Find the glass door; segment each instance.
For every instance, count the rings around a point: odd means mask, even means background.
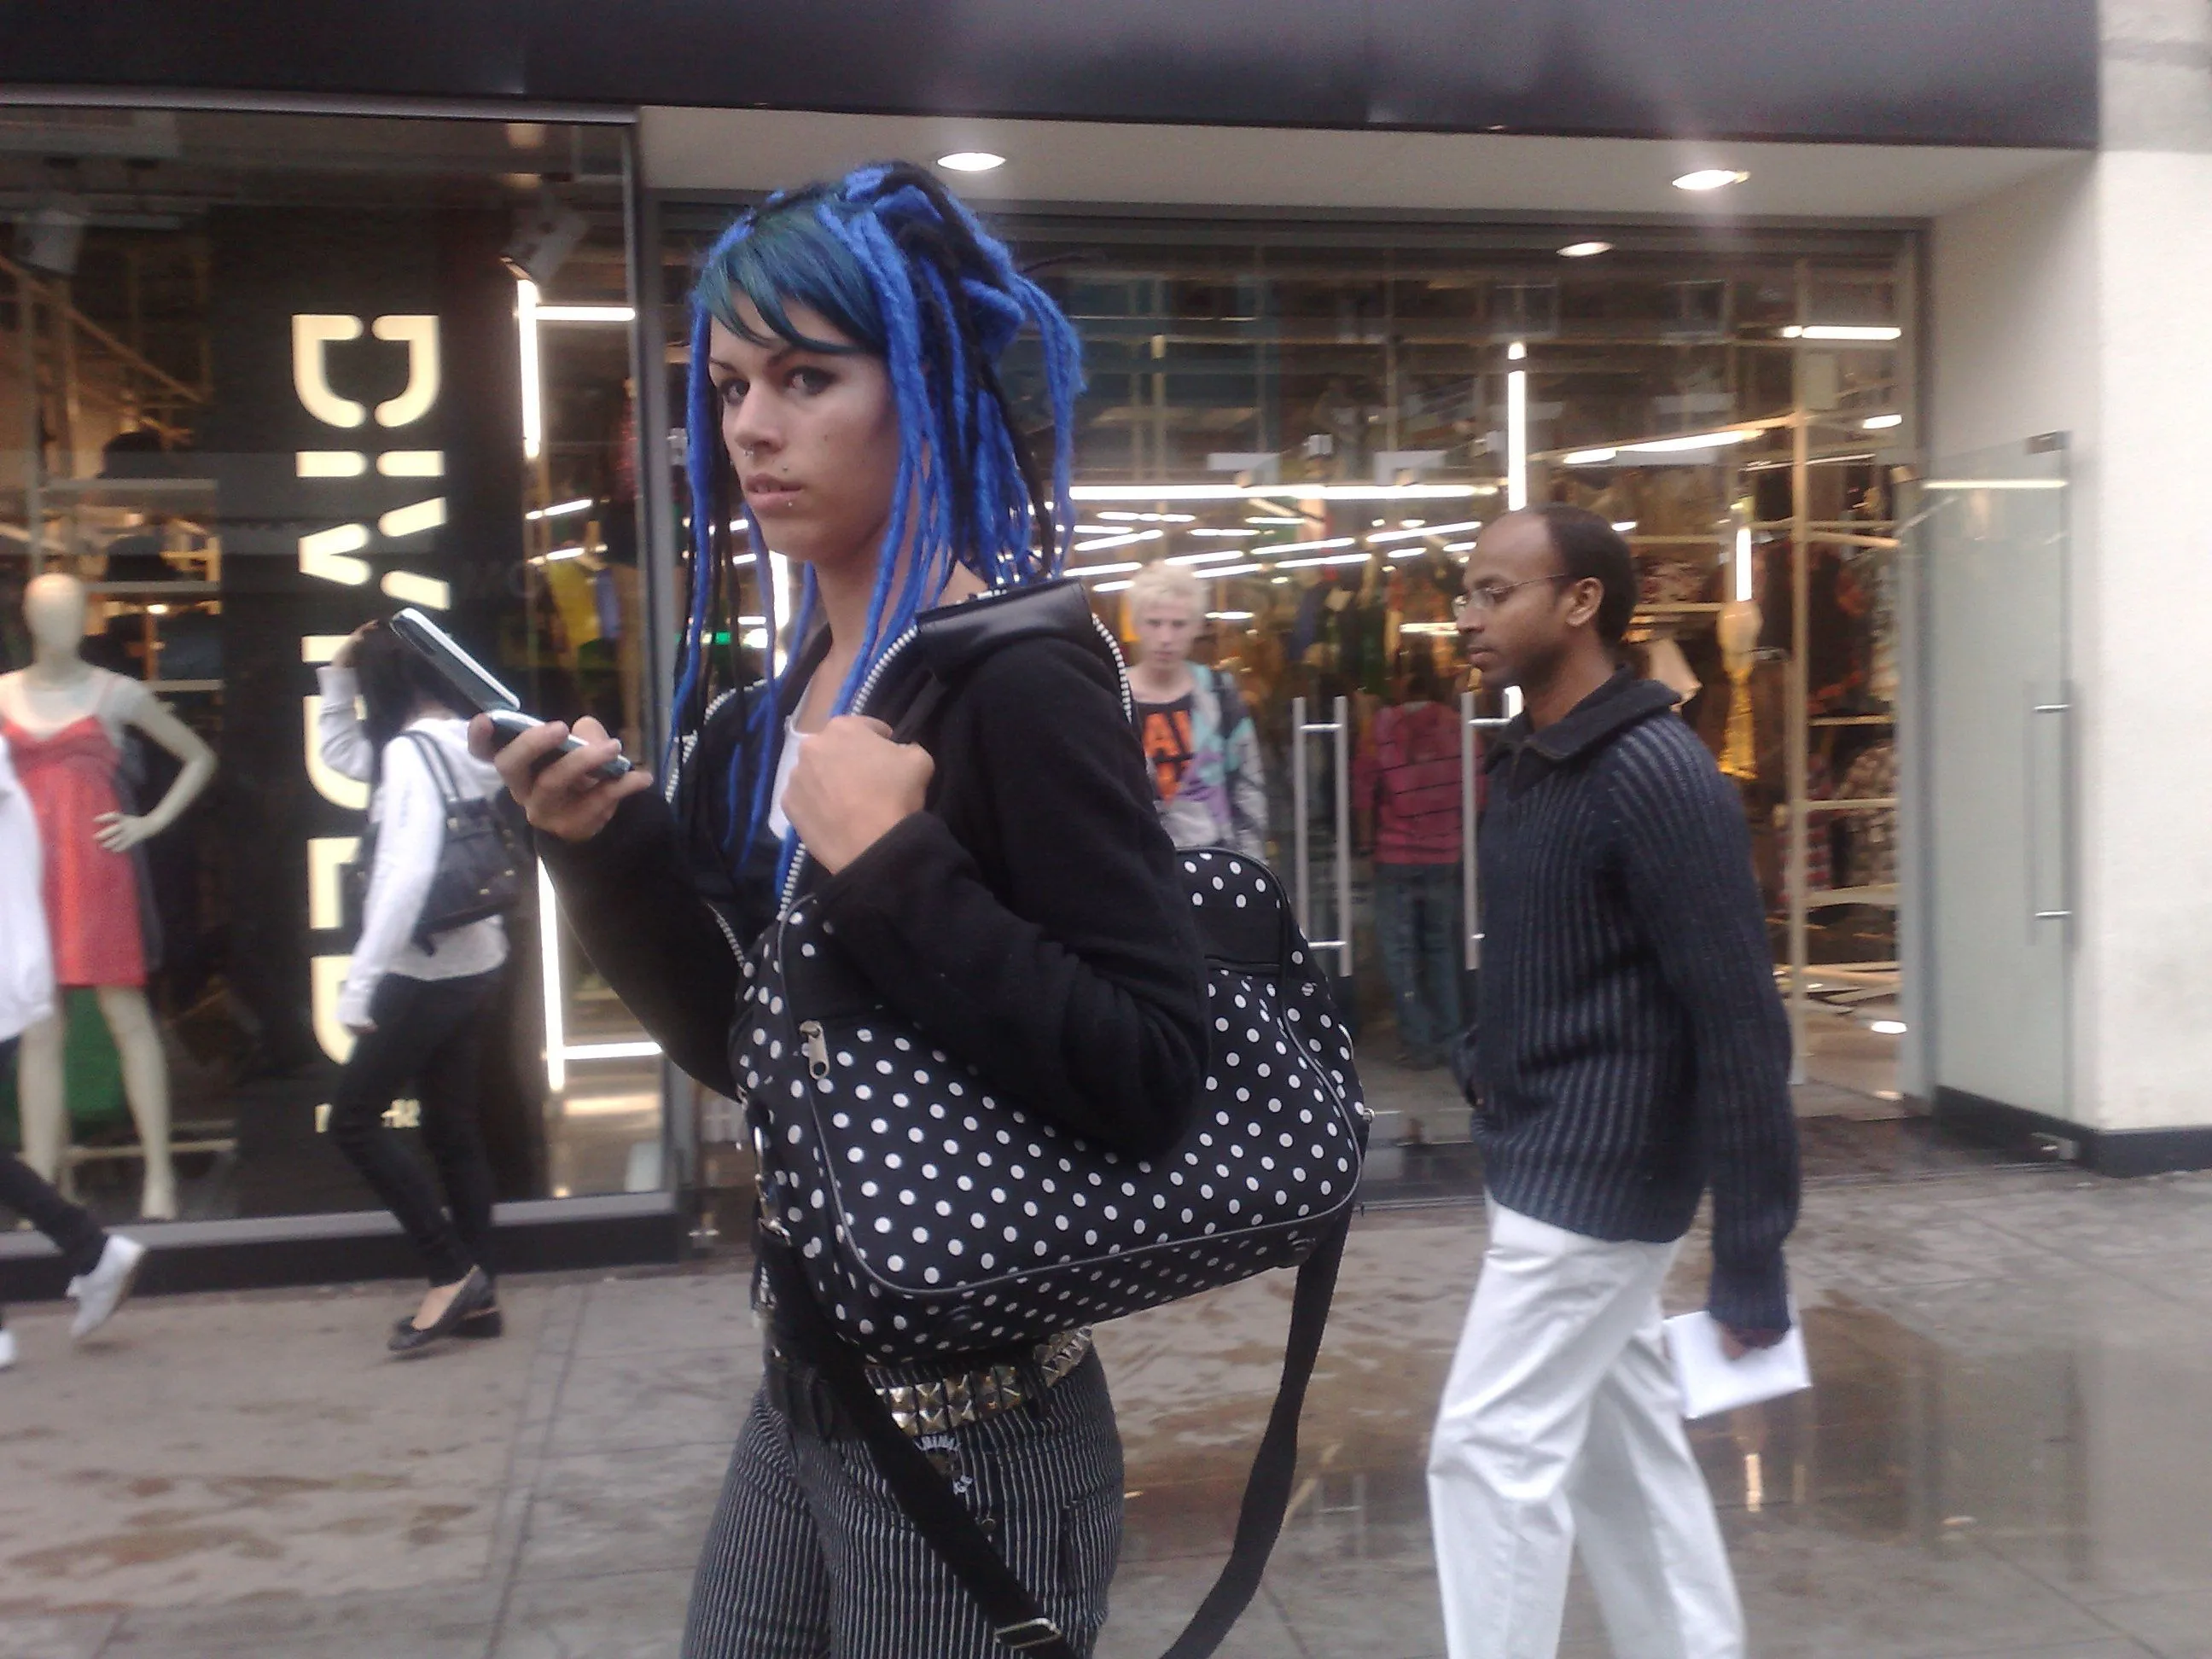
[[[1920,563],[1928,624],[1928,729],[1922,760],[1928,803],[1929,1081],[1938,1112],[1972,1112],[1995,1103],[2070,1121],[2069,983],[2075,889],[2071,830],[2073,700],[2068,674],[2068,481],[2063,434],[1942,462],[1913,492],[1911,545]]]

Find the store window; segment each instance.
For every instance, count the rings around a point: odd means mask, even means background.
[[[1276,867],[1301,886],[1313,937],[1347,939],[1368,1079],[1386,1108],[1385,1137],[1463,1140],[1466,1108],[1439,1077],[1396,1067],[1435,1059],[1407,1042],[1397,994],[1409,948],[1377,923],[1373,833],[1361,811],[1338,811],[1337,699],[1345,700],[1343,784],[1353,789],[1381,711],[1433,679],[1449,702],[1470,691],[1478,720],[1503,715],[1503,699],[1465,673],[1449,616],[1461,560],[1483,522],[1517,501],[1571,501],[1607,514],[1635,548],[1644,590],[1632,637],[1638,665],[1683,693],[1682,709],[1741,790],[1806,1080],[1802,1108],[1872,1110],[1897,1097],[1897,714],[1905,580],[1895,550],[1891,480],[1915,449],[1911,239],[1896,234],[1622,227],[1570,256],[1553,227],[1175,221],[1020,215],[994,224],[1081,331],[1090,385],[1078,411],[1076,569],[1130,641],[1121,596],[1138,568],[1157,558],[1183,563],[1209,594],[1202,657],[1231,670],[1258,726]],[[673,356],[693,258],[732,209],[665,204],[662,272]],[[1446,949],[1466,961],[1465,908]],[[1034,383],[1016,347],[1009,386]]]
[[[337,874],[361,834],[367,787],[323,764],[315,744],[316,670],[359,623],[409,605],[431,613],[543,715],[595,714],[641,747],[653,726],[636,507],[624,129],[556,124],[40,109],[0,125],[0,189],[17,232],[0,254],[0,673],[26,664],[25,586],[41,574],[74,577],[88,601],[81,656],[123,678],[122,702],[167,708],[215,756],[214,776],[188,810],[135,857],[133,915],[104,919],[141,946],[150,1039],[84,990],[67,994],[66,1071],[58,1094],[38,1078],[0,1077],[0,1121],[60,1130],[62,1177],[109,1217],[135,1215],[166,1112],[180,1213],[197,1219],[374,1207],[324,1133],[331,1080],[351,1042],[335,1008],[349,958]],[[504,1200],[660,1186],[660,1074],[651,1049],[532,898],[507,918],[508,965],[485,1020],[484,1125]],[[145,805],[162,797],[177,762],[129,720],[114,722],[100,787]]]

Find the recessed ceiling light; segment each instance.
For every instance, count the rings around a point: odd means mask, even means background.
[[[1672,182],[1676,188],[1692,192],[1711,191],[1747,181],[1750,174],[1741,171],[1720,168],[1707,168],[1691,172],[1677,177]]]
[[[1874,430],[1893,428],[1901,425],[1903,416],[1899,414],[1891,413],[1869,416],[1863,422],[1863,429]]]
[[[954,151],[938,158],[937,165],[946,169],[965,173],[981,173],[994,170],[1004,165],[1006,158],[1000,155],[987,151]]]
[[[1574,242],[1561,247],[1557,251],[1561,257],[1571,258],[1582,258],[1612,252],[1613,245],[1607,241],[1593,240]]]

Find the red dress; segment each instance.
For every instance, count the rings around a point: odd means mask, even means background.
[[[96,716],[88,714],[42,738],[9,720],[2,723],[20,782],[32,802],[42,846],[44,905],[52,946],[56,981],[65,987],[143,986],[147,976],[135,868],[129,854],[107,852],[97,843],[97,817],[121,809],[114,784],[119,751]]]

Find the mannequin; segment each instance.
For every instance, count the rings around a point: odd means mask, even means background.
[[[45,901],[58,983],[94,988],[119,1054],[126,1097],[140,1136],[145,1164],[141,1214],[150,1219],[173,1219],[177,1212],[167,1072],[161,1036],[145,993],[146,967],[131,848],[167,829],[205,787],[216,769],[214,752],[138,682],[88,664],[80,656],[88,611],[85,588],[67,574],[35,577],[27,590],[23,613],[34,650],[31,667],[0,677],[0,714],[21,781],[33,799],[46,859]],[[64,1016],[58,1002],[52,1012],[23,1032],[18,1084],[27,1163],[50,1182],[58,1175],[67,1131],[64,1082]],[[120,811],[115,778],[121,728],[134,728],[178,759],[182,769],[154,810],[139,816]]]

